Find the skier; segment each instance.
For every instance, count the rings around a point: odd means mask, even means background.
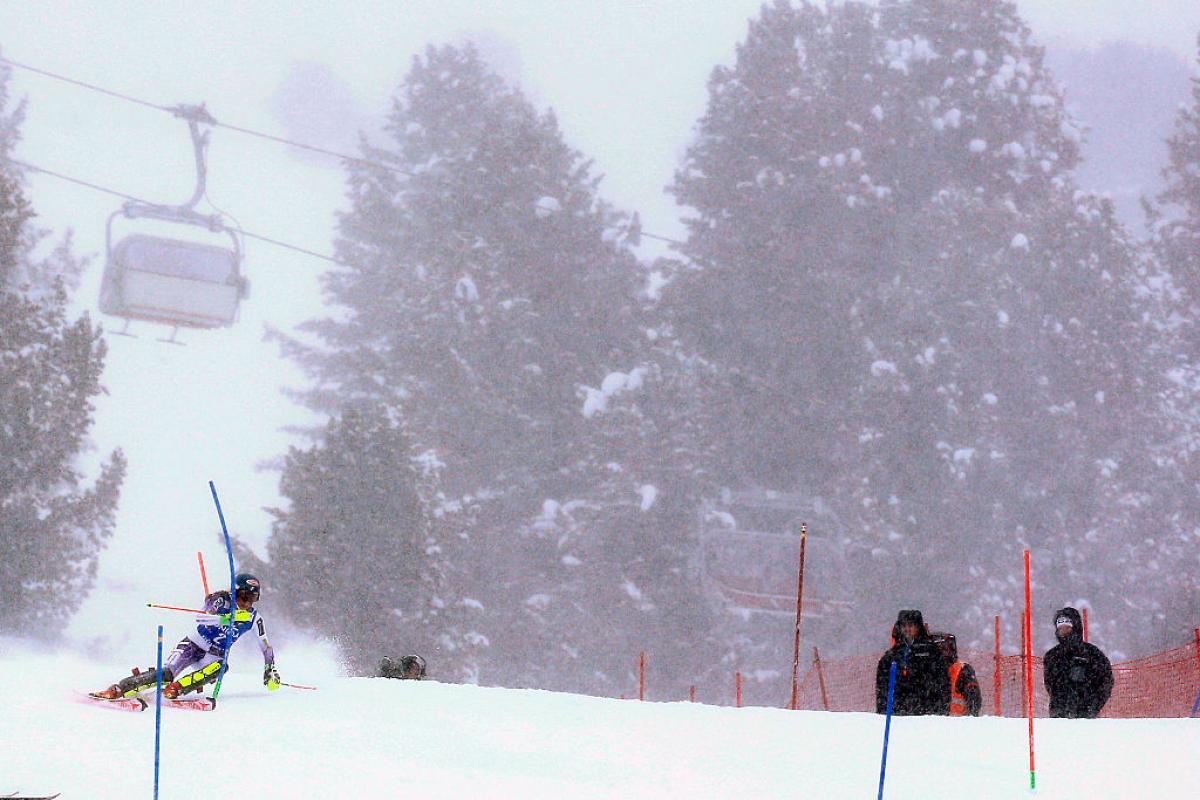
[[[1051,717],[1081,718],[1095,718],[1109,699],[1113,685],[1113,676],[1110,661],[1098,647],[1083,641],[1081,615],[1074,607],[1064,607],[1055,613],[1055,630],[1058,643],[1044,655],[1044,683],[1049,695],[1049,712]]]
[[[878,662],[876,680],[876,713],[886,713],[891,664],[895,663],[897,668],[893,699],[893,713],[897,715],[948,715],[950,705],[950,689],[948,665],[940,650],[930,637],[919,610],[900,610],[894,629],[895,641],[891,649],[884,653]]]
[[[162,669],[163,697],[174,699],[187,692],[202,692],[204,685],[216,681],[220,673],[229,633],[230,592],[221,590],[207,595],[204,605],[205,613],[197,615],[198,629],[182,639],[170,653]],[[265,634],[264,620],[254,606],[261,594],[261,584],[253,574],[241,573],[235,577],[236,611],[234,617],[233,642],[252,629],[257,634],[264,661],[263,684],[272,692],[280,687],[280,677],[274,663],[274,654]],[[137,671],[104,690],[90,693],[93,697],[109,700],[132,697],[157,685],[156,669],[151,667],[144,671]]]
[[[422,657],[414,654],[405,656],[398,660],[385,655],[382,659],[379,670],[379,677],[412,680],[420,680],[426,678],[426,663]]]

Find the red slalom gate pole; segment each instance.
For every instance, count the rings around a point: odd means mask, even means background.
[[[1024,553],[1025,589],[1025,629],[1026,651],[1025,663],[1028,718],[1030,791],[1036,790],[1036,777],[1034,747],[1034,722],[1032,668],[1031,609],[1031,583],[1030,552],[1027,548]]]
[[[1026,626],[1027,616],[1026,612],[1022,611],[1020,624],[1021,628],[1021,648],[1020,652],[1021,662],[1021,677],[1020,681],[1022,700],[1022,715],[1026,715],[1028,711],[1029,700],[1027,695],[1025,677],[1025,661],[1028,651],[1028,646],[1026,636]]]
[[[643,650],[639,657],[639,699],[640,701],[644,700],[645,690],[645,654]]]
[[[818,647],[814,646],[813,651],[814,665],[817,673],[822,703],[823,711],[829,711],[829,706],[825,681],[823,673],[823,669],[819,655]]]
[[[742,677],[740,671],[735,671],[735,697],[736,707],[740,708],[742,705]]]
[[[695,685],[691,685],[689,688],[689,702],[695,702]]]
[[[1084,607],[1082,610],[1083,636],[1083,642],[1089,642],[1089,623],[1088,608]]]
[[[796,710],[798,701],[798,678],[802,608],[803,586],[806,540],[806,525],[802,524],[801,529],[797,597],[797,607],[795,621],[794,654],[792,672],[792,691],[789,706],[790,710]]]
[[[1000,618],[998,614],[994,618],[995,632],[994,636],[995,642],[994,664],[995,664],[993,685],[994,695],[994,715],[998,717],[1001,716],[1001,662],[1000,639]]]
[[[205,598],[210,594],[206,574],[202,553],[203,552],[198,551],[197,556]]]

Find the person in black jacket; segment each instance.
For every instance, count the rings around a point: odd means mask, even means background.
[[[955,635],[950,633],[931,633],[930,636],[940,649],[949,666],[949,678],[951,686],[950,716],[980,716],[982,707],[982,695],[977,676],[971,664],[959,661]]]
[[[1113,676],[1110,661],[1098,647],[1083,641],[1081,615],[1074,607],[1065,607],[1055,613],[1055,626],[1058,643],[1044,655],[1044,683],[1050,697],[1049,712],[1051,717],[1068,718],[1095,718],[1109,699],[1113,685]]]
[[[951,695],[947,663],[938,646],[929,636],[920,610],[900,610],[894,630],[894,644],[878,661],[876,680],[876,713],[886,713],[891,664],[895,663],[897,668],[893,700],[893,715],[945,715],[949,713]]]

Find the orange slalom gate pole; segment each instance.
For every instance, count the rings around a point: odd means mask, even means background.
[[[1031,585],[1030,552],[1027,548],[1024,553],[1025,589],[1025,623],[1026,655],[1025,661],[1028,719],[1030,791],[1036,790],[1036,777],[1034,747],[1034,719],[1033,702],[1032,669],[1031,608]]]
[[[740,671],[735,671],[735,697],[736,707],[740,708],[742,705],[742,677]]]
[[[789,706],[791,710],[797,710],[798,694],[798,677],[803,587],[806,539],[806,525],[801,524],[801,533],[798,576],[797,607],[795,621],[794,654],[792,672],[792,691]]]
[[[205,598],[210,594],[206,574],[202,553],[203,552],[198,551],[197,556]]]
[[[1000,717],[1002,708],[1001,697],[1002,688],[1001,677],[1000,625],[1000,618],[997,614],[994,618],[995,633],[994,674],[993,688],[994,692],[994,716]]]
[[[813,651],[814,665],[817,672],[823,710],[829,712],[829,705],[822,665],[819,655],[818,647],[814,646]]]
[[[639,657],[639,699],[640,701],[644,700],[645,690],[645,654],[643,650]]]

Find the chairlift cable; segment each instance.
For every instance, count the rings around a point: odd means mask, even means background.
[[[15,61],[0,55],[0,63],[6,64],[69,83],[107,95],[130,102],[169,113],[174,113],[173,109],[111,90],[92,84]]]
[[[9,158],[7,161],[25,169],[44,174],[129,201],[147,205],[154,205],[141,198],[47,169],[16,159]],[[228,230],[246,237],[262,241],[280,247],[343,266],[353,267],[355,265],[325,254],[314,251],[241,228],[240,224],[236,227],[229,227]]]
[[[353,156],[247,128],[218,121],[210,115],[203,122],[214,126],[340,159],[345,161],[386,170],[410,177],[416,177],[415,173],[379,161]],[[0,63],[23,69],[120,99],[186,118],[188,107],[182,106],[169,107],[147,101],[15,61],[0,55]],[[642,236],[682,247],[684,242],[643,230]]]
[[[278,143],[326,155],[346,161],[380,168],[411,177],[416,177],[414,173],[395,166],[372,160],[346,154],[243,127],[218,121],[205,111],[206,118],[198,121],[214,126],[261,138]],[[137,98],[92,84],[25,64],[0,56],[0,63],[23,69],[113,97],[168,113],[174,116],[186,118],[197,109],[203,110],[203,106],[194,108],[183,106],[168,107]]]

